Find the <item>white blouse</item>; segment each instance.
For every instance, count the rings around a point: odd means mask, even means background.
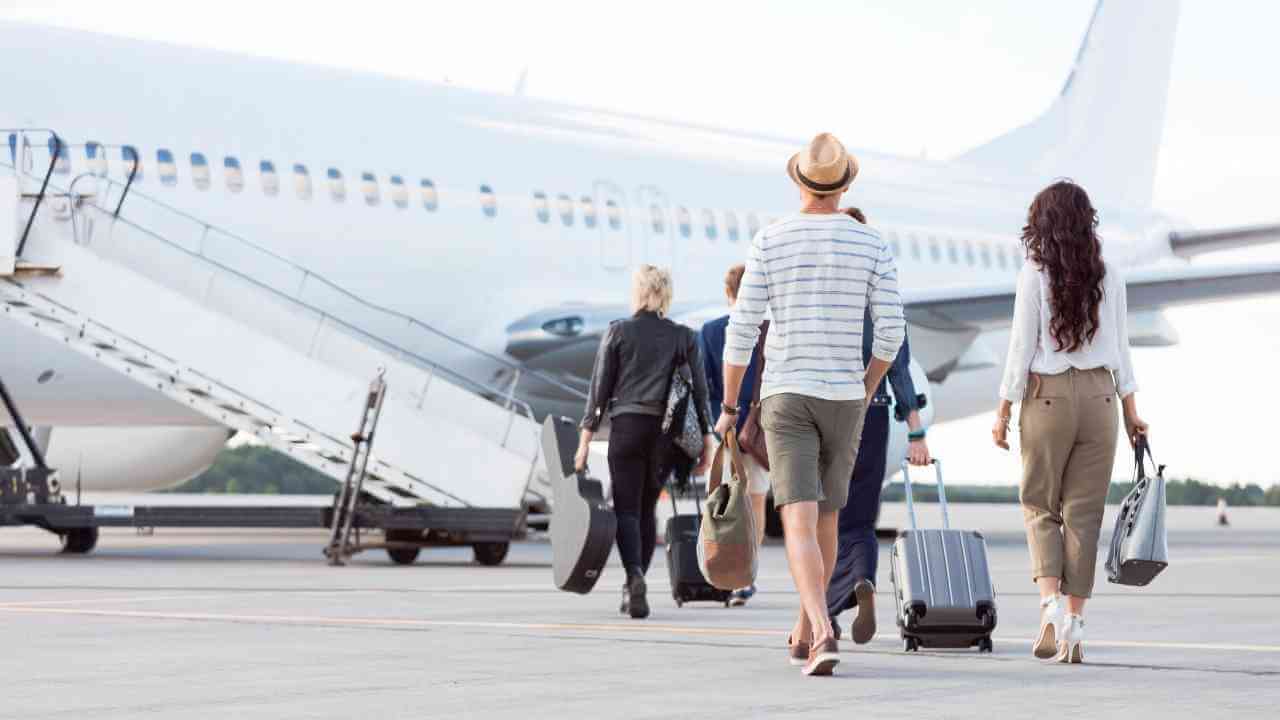
[[[1029,373],[1050,375],[1065,372],[1071,368],[1082,370],[1104,367],[1112,371],[1119,396],[1122,398],[1138,390],[1132,367],[1127,326],[1127,298],[1124,278],[1108,264],[1103,282],[1103,297],[1099,309],[1099,325],[1092,341],[1073,352],[1061,352],[1049,331],[1051,315],[1048,278],[1044,271],[1033,263],[1026,262],[1019,273],[1007,360],[1000,392],[1000,397],[1014,403],[1021,401],[1027,386]]]

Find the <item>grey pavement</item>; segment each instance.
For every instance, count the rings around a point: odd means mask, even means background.
[[[643,622],[616,614],[621,571],[611,567],[590,596],[567,595],[552,588],[549,544],[536,540],[516,544],[507,563],[494,569],[473,565],[467,549],[428,550],[414,567],[393,566],[381,552],[363,555],[346,568],[328,568],[319,554],[325,535],[313,532],[228,532],[160,530],[150,538],[123,531],[107,532],[91,557],[58,557],[53,537],[32,528],[0,531],[0,627],[6,651],[0,662],[0,718],[81,718],[594,718],[923,717],[944,718],[1036,716],[1203,718],[1280,717],[1280,511],[1235,509],[1232,528],[1213,528],[1211,509],[1173,509],[1172,567],[1147,589],[1119,588],[1102,581],[1089,611],[1085,666],[1043,665],[1028,652],[1038,613],[1015,506],[953,506],[953,521],[983,526],[988,538],[1000,612],[993,656],[970,651],[902,652],[888,607],[887,544],[881,544],[880,635],[866,647],[842,643],[843,661],[833,679],[804,678],[786,663],[784,636],[796,609],[782,547],[771,543],[763,552],[759,596],[743,609],[694,604],[677,610],[670,598],[661,548],[649,580],[654,616]],[[901,508],[886,505],[885,518],[901,518]]]

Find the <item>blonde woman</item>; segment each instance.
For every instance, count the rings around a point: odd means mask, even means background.
[[[1119,425],[1118,405],[1122,405],[1126,435],[1132,443],[1149,428],[1136,413],[1136,383],[1128,343],[1126,285],[1121,275],[1103,261],[1096,231],[1098,216],[1085,190],[1069,181],[1058,181],[1040,192],[1032,202],[1022,236],[1028,259],[1019,274],[1008,356],[993,435],[995,444],[1008,450],[1007,436],[1012,404],[1021,402],[1020,431],[1023,472],[1020,494],[1033,568],[1031,573],[1040,593],[1041,625],[1032,649],[1035,657],[1073,663],[1083,662],[1083,608],[1093,589],[1099,535],[1115,456]]]
[[[672,372],[678,362],[687,361],[693,375],[693,403],[704,440],[703,454],[692,474],[706,474],[712,450],[711,420],[707,404],[707,385],[695,332],[666,318],[672,299],[672,282],[668,270],[645,264],[634,272],[632,292],[632,318],[612,322],[602,339],[595,363],[575,464],[579,470],[585,469],[589,444],[606,419],[610,424],[608,458],[617,528],[616,542],[626,573],[621,612],[637,619],[649,616],[644,577],[653,554],[657,534],[655,508],[661,489],[659,463],[666,449],[660,429]]]

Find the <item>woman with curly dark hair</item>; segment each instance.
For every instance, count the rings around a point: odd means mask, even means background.
[[[1137,415],[1134,378],[1128,343],[1126,287],[1123,278],[1103,261],[1097,231],[1098,217],[1085,190],[1065,179],[1046,188],[1033,199],[1022,234],[1027,260],[1019,274],[1008,355],[993,434],[994,443],[1005,450],[1012,405],[1020,402],[1019,426],[1023,471],[1020,493],[1032,562],[1032,575],[1040,590],[1041,624],[1032,649],[1037,658],[1073,663],[1083,662],[1083,607],[1092,592],[1099,534],[1116,450],[1119,421],[1116,404],[1122,404],[1125,429],[1131,443],[1149,428]]]

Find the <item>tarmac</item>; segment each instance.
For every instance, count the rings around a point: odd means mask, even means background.
[[[1146,589],[1108,585],[1102,575],[1087,614],[1086,665],[1043,664],[1029,655],[1038,612],[1016,506],[952,505],[952,525],[984,528],[1000,604],[994,650],[903,652],[889,607],[888,543],[882,543],[877,637],[868,645],[841,644],[843,661],[833,678],[804,678],[786,662],[784,638],[796,608],[782,545],[770,544],[763,550],[759,595],[743,608],[672,603],[661,547],[649,578],[652,618],[637,622],[617,615],[621,571],[611,566],[590,596],[568,595],[552,587],[549,543],[537,537],[514,545],[505,565],[491,568],[473,564],[469,548],[430,550],[412,567],[393,566],[382,552],[367,552],[342,569],[326,566],[320,554],[326,535],[316,532],[105,531],[96,552],[84,557],[59,556],[55,538],[34,528],[0,531],[0,627],[6,651],[0,662],[0,717],[9,718],[511,718],[636,718],[893,717],[1274,718],[1280,715],[1280,509],[1234,509],[1232,528],[1213,527],[1213,508],[1172,508],[1170,518],[1171,567]],[[886,505],[884,520],[900,522],[903,508]],[[935,507],[918,504],[922,518]]]

